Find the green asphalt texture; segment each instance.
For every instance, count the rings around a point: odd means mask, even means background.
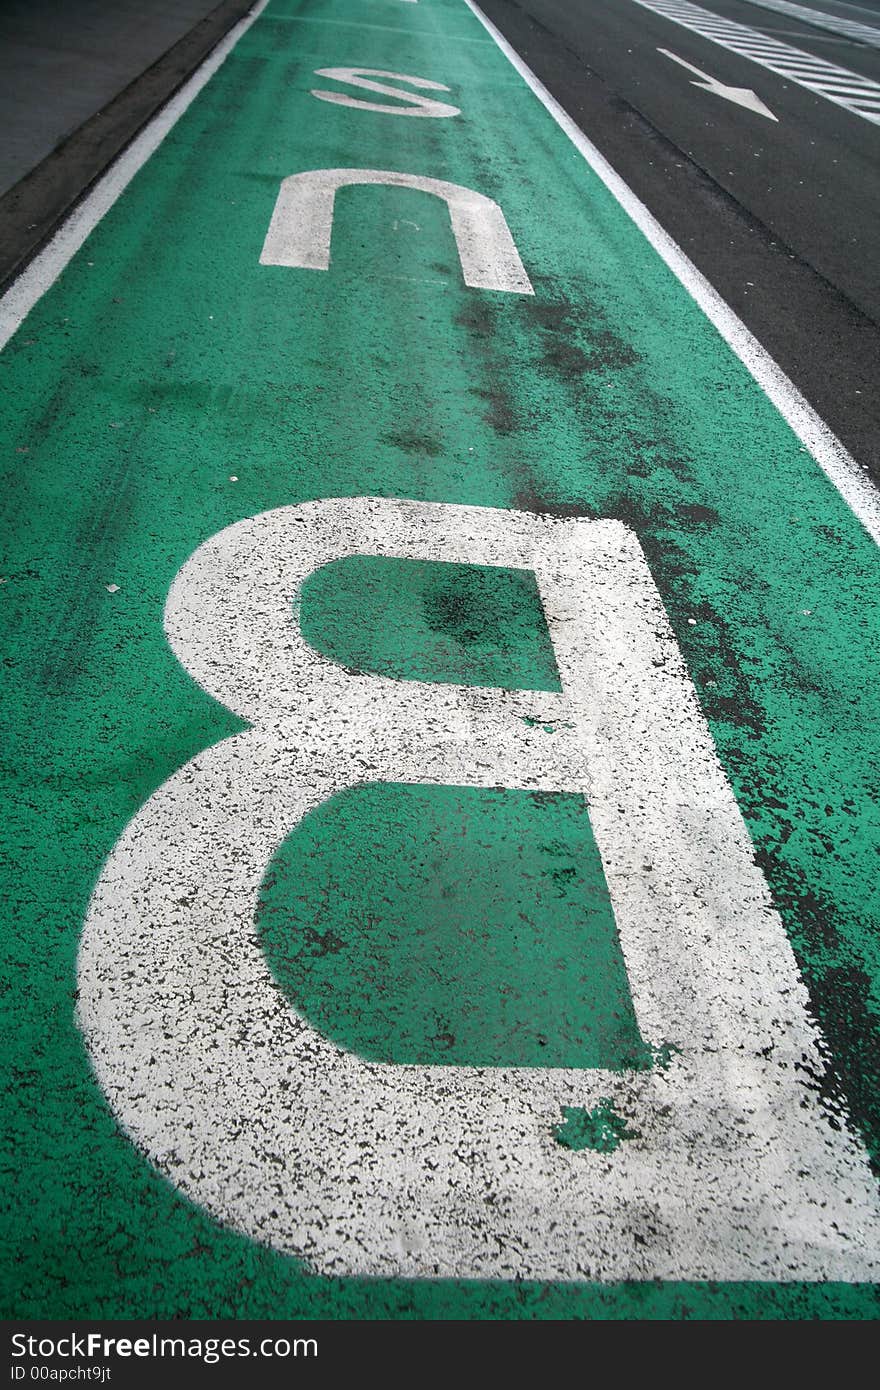
[[[6,787],[3,941],[5,1180],[2,1314],[7,1318],[648,1319],[876,1318],[877,1288],[847,1285],[642,1283],[603,1285],[316,1278],[303,1265],[219,1226],[159,1176],[119,1129],[95,1081],[75,1022],[77,945],[90,893],[116,838],[146,799],[190,757],[243,726],[180,668],[163,637],[162,610],[170,584],[193,549],[228,524],[268,509],[322,497],[372,494],[624,520],[639,536],[830,1048],[823,1100],[880,1159],[877,816],[878,570],[876,548],[809,454],[460,0],[273,0],[113,207],[0,356],[6,554],[0,591],[6,624],[3,762]],[[301,621],[310,641],[345,664],[408,678],[553,688],[556,676],[538,602],[523,578],[412,567],[403,582],[337,565],[305,588]],[[397,170],[458,182],[498,201],[535,289],[534,298],[465,287],[443,203],[404,188],[351,188],[338,196],[328,273],[261,266],[258,260],[281,180],[292,172],[341,166]],[[347,940],[348,973],[323,969],[320,952],[297,949],[276,863],[264,893],[265,949],[281,986],[326,1030],[371,1055],[443,1056],[443,1036],[410,1028],[418,978],[380,1002],[363,984],[371,953],[351,927],[369,898],[369,879],[343,918],[311,925]],[[322,808],[327,865],[313,876],[367,873],[374,847],[427,836],[437,853],[394,889],[401,930],[386,949],[408,959],[406,902],[443,900],[442,872],[475,883],[480,858],[456,860],[451,831],[467,797],[440,789],[395,808],[391,789],[362,788]],[[471,792],[467,815],[484,830],[486,870],[506,879],[511,826],[537,850],[519,859],[510,915],[528,889],[556,921],[572,910],[566,872],[589,856],[588,834],[565,800],[509,804],[496,828],[490,799]],[[460,117],[414,120],[333,106],[311,97],[315,68],[343,64],[388,69],[446,83]],[[547,1037],[561,1066],[598,1005],[586,998],[566,1013],[551,994],[540,1024],[521,1009],[516,1027]],[[605,922],[608,989],[626,990],[598,884],[595,914]],[[534,939],[510,967],[514,989],[541,963]],[[500,1057],[516,1031],[504,1017],[493,1022]],[[449,1061],[474,1061],[466,1036]]]

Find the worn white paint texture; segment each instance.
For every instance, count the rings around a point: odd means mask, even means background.
[[[809,25],[859,42],[875,48],[880,48],[880,29],[875,26],[846,19],[836,14],[831,14],[785,0],[747,0],[751,3],[763,9],[791,16]],[[866,14],[873,13],[861,7],[852,6]],[[880,18],[874,10],[875,18]]]
[[[329,67],[315,70],[315,75],[328,78],[379,94],[407,100],[409,105],[378,103],[356,98],[345,93],[312,88],[311,95],[328,103],[392,115],[431,118],[453,117],[460,114],[460,109],[452,105],[370,79],[383,77],[421,89],[448,92],[449,88],[438,82],[418,77],[385,70],[360,67]]]
[[[814,1087],[825,1066],[790,945],[753,859],[752,847],[640,548],[620,522],[552,519],[514,511],[351,497],[286,507],[232,525],[201,546],[177,575],[166,605],[166,632],[176,655],[200,686],[254,726],[196,755],[154,794],[126,829],[106,863],[90,905],[79,958],[79,1018],[100,1083],[125,1130],[172,1182],[221,1221],[331,1274],[577,1279],[870,1279],[880,1273],[877,1194],[860,1143],[824,1111]],[[346,787],[375,781],[558,790],[585,795],[605,870],[642,1037],[678,1047],[668,1067],[644,1072],[397,1065],[368,1062],[337,1047],[294,1011],[274,982],[254,932],[255,907],[269,860],[306,814]],[[305,577],[322,564],[356,553],[530,568],[535,571],[564,693],[510,691],[402,681],[347,672],[306,645],[296,622],[297,597]],[[638,1135],[610,1154],[564,1149],[551,1135],[563,1105],[592,1106],[608,1096]]]
[[[320,169],[292,175],[283,179],[260,257],[260,264],[319,270],[329,269],[331,237],[336,193],[340,188],[356,185],[383,185],[411,188],[437,196],[446,202],[465,283],[470,287],[526,294],[534,293],[499,204],[476,191],[438,179],[396,172],[365,169]]]

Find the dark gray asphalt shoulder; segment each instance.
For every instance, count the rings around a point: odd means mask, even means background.
[[[27,62],[36,76],[27,91],[18,90],[11,79],[5,85],[15,103],[16,146],[6,173],[27,169],[0,197],[0,288],[15,278],[118,155],[192,74],[240,18],[253,8],[254,0],[224,0],[216,5],[197,0],[178,6],[128,6],[109,6],[102,0],[70,6],[55,0],[43,0],[43,4],[12,5],[4,12],[1,72]],[[60,135],[59,142],[45,154],[46,144]],[[78,83],[82,89],[77,97],[69,93]],[[86,112],[75,129],[63,133]]]
[[[710,172],[588,64],[585,54],[590,40],[574,45],[556,30],[552,8],[538,0],[479,0],[481,8],[562,106],[761,343],[859,463],[880,482],[876,380],[880,351],[880,327],[868,313],[714,178]]]

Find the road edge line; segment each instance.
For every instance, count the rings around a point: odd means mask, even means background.
[[[147,123],[136,137],[100,177],[90,191],[63,222],[43,248],[13,281],[0,299],[0,352],[4,348],[36,304],[57,280],[72,258],[225,60],[228,55],[266,7],[268,0],[257,0],[248,13],[234,25],[188,79]]]
[[[880,546],[880,494],[848,451],[773,358],[592,142],[473,0],[463,1],[625,212],[731,348],[875,542]]]

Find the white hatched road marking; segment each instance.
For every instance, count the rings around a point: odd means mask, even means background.
[[[747,58],[875,124],[880,124],[880,83],[766,36],[748,27],[720,17],[684,0],[634,0],[640,5],[716,43],[730,51]]]
[[[813,27],[857,41],[876,48],[880,48],[880,29],[866,24],[827,14],[787,0],[748,0],[748,2],[763,9],[794,17]]]

